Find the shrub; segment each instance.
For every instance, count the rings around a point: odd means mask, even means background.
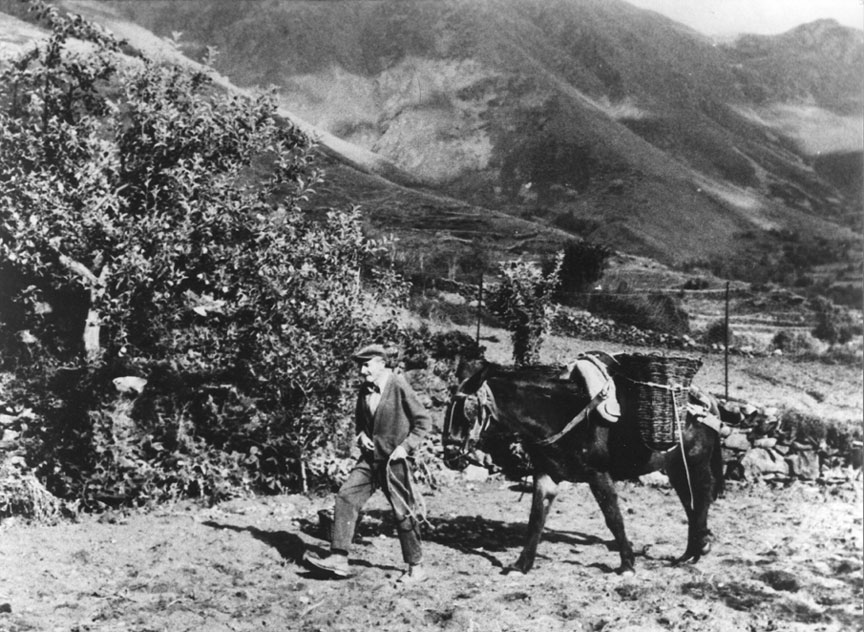
[[[698,277],[689,279],[682,285],[682,289],[689,290],[701,290],[708,289],[711,285],[710,281],[706,278],[702,277]]]
[[[815,337],[826,342],[831,346],[838,344],[844,344],[850,341],[856,335],[860,335],[863,330],[859,319],[855,319],[848,309],[838,307],[831,301],[823,297],[816,297],[811,302],[811,308],[815,311],[817,323],[812,333]]]
[[[816,342],[810,334],[805,332],[791,332],[787,330],[781,330],[773,337],[772,342],[773,348],[779,349],[785,353],[792,354],[815,353],[817,350]]]
[[[722,346],[727,343],[726,337],[727,335],[726,331],[727,325],[725,320],[718,320],[709,324],[702,338],[704,343],[711,345],[717,344]],[[736,335],[730,326],[728,333],[728,344],[731,348],[736,342]]]
[[[861,340],[856,341],[842,345],[836,345],[819,354],[812,354],[816,356],[805,355],[806,358],[815,359],[827,364],[843,364],[856,366],[860,366],[864,357]]]
[[[53,492],[98,503],[105,496],[144,502],[180,495],[218,498],[229,487],[276,491],[303,486],[306,456],[331,446],[345,419],[343,392],[353,368],[346,360],[361,341],[394,338],[396,309],[406,287],[379,263],[387,244],[364,238],[358,208],[306,214],[301,207],[321,178],[313,160],[312,141],[296,127],[277,118],[275,95],[234,96],[221,93],[203,73],[144,59],[120,67],[119,43],[86,22],[35,0],[31,3],[52,30],[48,42],[9,65],[0,78],[0,271],[3,281],[0,340],[6,367],[15,369],[19,395],[26,398],[41,421],[28,431],[28,459]],[[123,446],[101,412],[116,399],[112,378],[131,375],[149,379],[147,388],[130,426],[135,436]],[[70,46],[71,37],[89,41],[90,47]]]
[[[540,267],[521,260],[505,263],[501,265],[502,283],[487,296],[487,306],[493,314],[500,318],[511,333],[513,345],[513,356],[515,364],[528,365],[539,363],[539,353],[543,338],[547,332],[555,313],[553,298],[558,285],[559,274],[563,255],[558,255],[555,265],[544,273]]]
[[[643,330],[650,330],[677,335],[681,335],[690,333],[689,316],[681,305],[680,300],[667,294],[629,294],[625,286],[616,293],[597,293],[590,296],[588,309],[597,316],[611,319],[620,324],[630,325]]]
[[[816,447],[820,446],[844,455],[849,454],[855,447],[855,442],[860,442],[864,433],[860,426],[860,422],[851,421],[846,423],[835,420],[826,421],[814,416],[791,409],[782,411],[780,422],[780,430],[791,440]]]
[[[458,359],[473,360],[483,357],[484,348],[478,345],[475,339],[461,331],[454,330],[445,332],[438,332],[432,335],[430,342],[430,346],[433,358],[438,359],[454,360]]]
[[[613,252],[608,246],[583,241],[570,241],[564,246],[563,257],[560,264],[559,281],[554,297],[556,301],[564,305],[574,306],[584,304],[583,294],[601,278],[608,265],[608,261]],[[552,258],[543,263],[544,274],[548,274],[556,265],[556,259]]]
[[[405,369],[426,368],[430,360],[443,360],[474,359],[482,357],[483,349],[472,337],[458,330],[442,332],[431,332],[425,324],[416,329],[405,329],[399,332],[395,344],[401,351],[401,364]]]

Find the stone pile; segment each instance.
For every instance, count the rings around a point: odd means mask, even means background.
[[[722,435],[724,464],[727,479],[753,482],[757,480],[786,482],[794,480],[829,482],[835,479],[846,480],[849,475],[861,476],[862,442],[854,441],[848,446],[829,446],[826,441],[794,435],[794,431],[782,428],[777,408],[761,407],[734,402],[721,402],[719,406],[723,426]]]
[[[618,343],[639,346],[663,347],[668,349],[687,350],[706,352],[712,351],[710,346],[699,343],[688,335],[677,335],[647,330],[643,330],[633,326],[618,324],[611,320],[597,317],[587,313],[575,313],[560,311],[553,323],[553,333],[585,340],[613,341]]]

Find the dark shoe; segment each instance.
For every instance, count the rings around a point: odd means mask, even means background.
[[[347,556],[339,554],[330,554],[327,558],[322,558],[313,553],[309,553],[304,556],[304,560],[311,566],[318,570],[323,571],[338,578],[346,578],[351,576]]]
[[[413,584],[421,582],[426,579],[427,573],[424,566],[418,564],[416,565],[410,565],[408,569],[397,579],[397,583],[404,584]]]

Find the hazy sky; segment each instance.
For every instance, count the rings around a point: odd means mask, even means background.
[[[864,29],[864,0],[627,0],[630,4],[659,12],[706,35],[718,36],[742,33],[774,34],[783,32],[804,23],[823,18],[833,18],[844,25]]]

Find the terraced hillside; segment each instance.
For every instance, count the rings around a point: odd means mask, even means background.
[[[219,50],[215,68],[240,87],[275,85],[287,110],[328,135],[396,166],[410,180],[475,207],[506,235],[515,230],[497,211],[542,227],[555,227],[561,234],[600,241],[621,251],[675,264],[700,259],[746,259],[782,246],[782,234],[792,233],[835,243],[859,238],[853,231],[861,201],[813,163],[814,151],[861,153],[861,77],[853,71],[864,57],[862,32],[823,22],[773,38],[747,39],[735,46],[720,46],[690,29],[619,0],[496,0],[480,3],[463,0],[390,2],[383,0],[277,2],[205,0],[126,2],[64,0],[63,5],[85,13],[127,36],[143,27],[175,41],[181,51],[198,60],[210,46]],[[384,225],[400,214],[393,231],[411,231],[413,217],[444,235],[470,228],[451,216],[417,213],[411,198],[380,211],[374,203],[364,208],[372,223]],[[330,185],[336,199],[350,199],[357,180],[336,169]]]

